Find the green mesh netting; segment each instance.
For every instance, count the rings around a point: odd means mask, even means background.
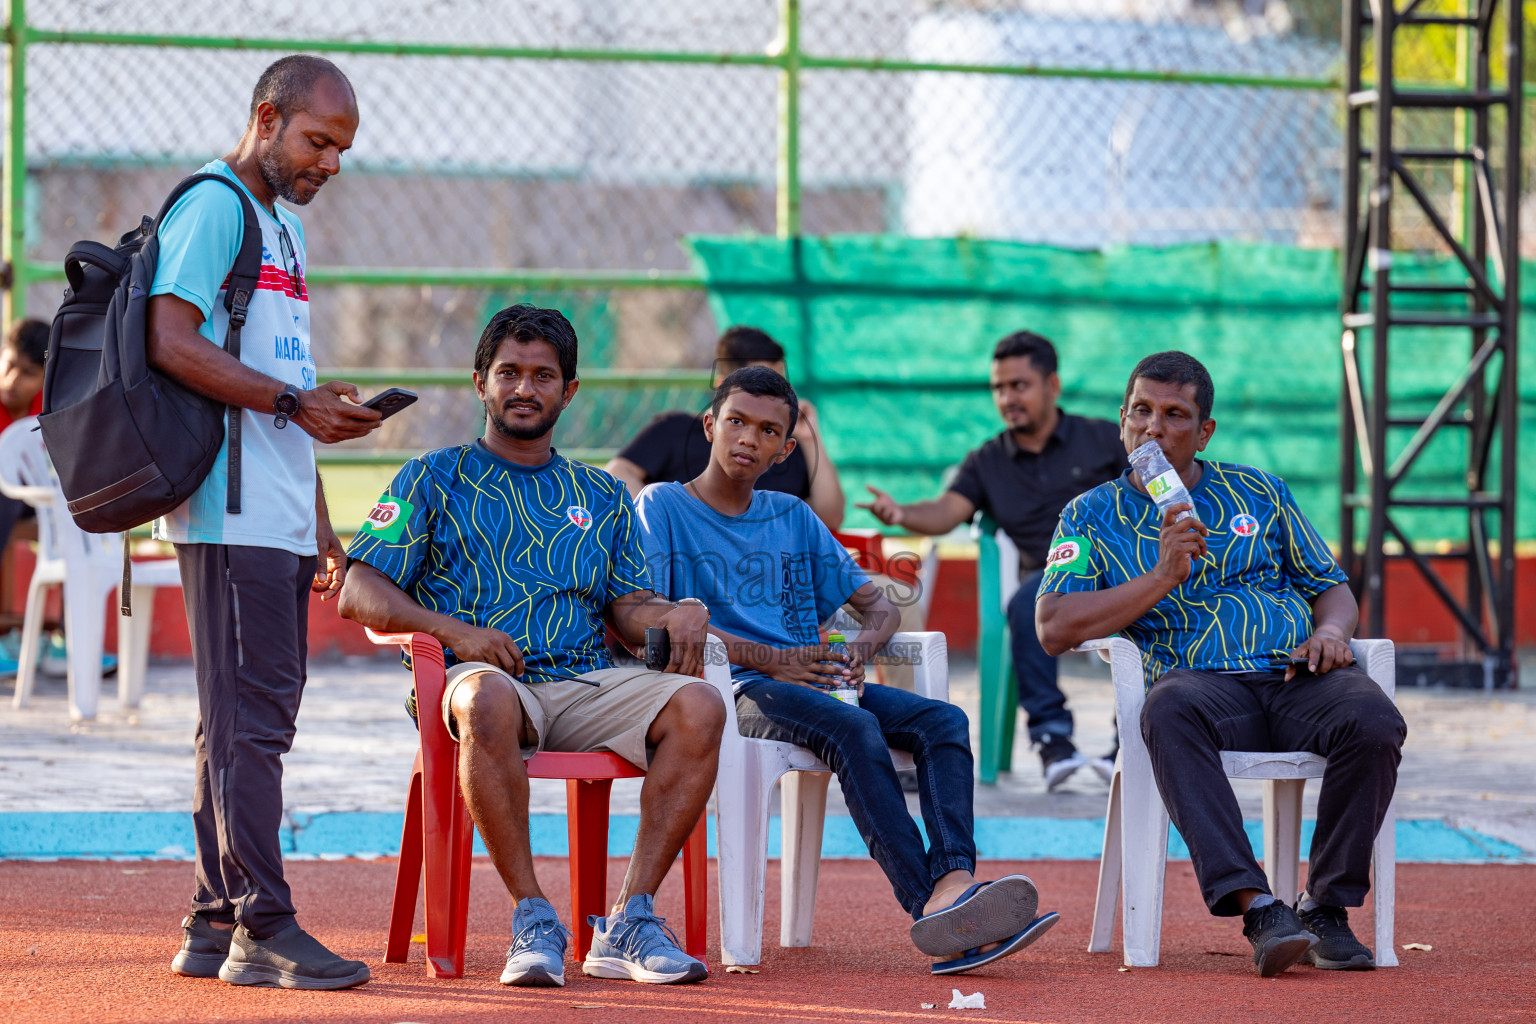
[[[1051,337],[1060,351],[1064,409],[1084,415],[1115,418],[1129,372],[1141,356],[1173,347],[1204,361],[1215,379],[1218,429],[1207,454],[1212,458],[1253,464],[1282,475],[1324,535],[1337,538],[1341,379],[1338,253],[1228,242],[1160,249],[1124,248],[1084,251],[964,239],[924,240],[882,236],[836,236],[792,242],[768,238],[691,237],[688,244],[707,283],[718,323],[759,325],[783,342],[796,388],[814,400],[851,504],[870,482],[909,502],[936,494],[944,469],[1002,427],[984,383],[995,340],[1021,328]],[[1390,368],[1395,414],[1427,413],[1471,354],[1465,331],[1403,330]],[[1467,432],[1446,430],[1430,444],[1399,494],[1452,494],[1465,487]],[[1415,540],[1466,537],[1465,513],[1433,511],[1396,514]],[[1536,372],[1528,359],[1521,369],[1521,432],[1528,452],[1536,452]],[[1536,474],[1521,474],[1519,537],[1536,538]],[[1449,267],[1427,261],[1397,265],[1398,278],[1449,279]],[[865,512],[851,510],[847,526],[877,525]],[[1412,431],[1392,431],[1394,451],[1406,443]]]

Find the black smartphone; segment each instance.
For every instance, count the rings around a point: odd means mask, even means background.
[[[1308,657],[1297,657],[1280,654],[1271,655],[1270,661],[1273,667],[1280,669],[1290,666],[1306,666],[1309,662]]]
[[[671,660],[670,637],[666,627],[648,627],[645,631],[646,667],[653,671],[665,671]]]
[[[392,387],[362,403],[364,407],[375,409],[381,412],[383,418],[387,418],[417,401],[418,395],[408,390],[397,387]]]

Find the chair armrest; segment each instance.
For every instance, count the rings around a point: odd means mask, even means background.
[[[887,645],[877,652],[874,659],[877,664],[909,664],[913,666],[914,690],[921,697],[948,702],[948,679],[947,639],[944,633],[933,631],[918,632],[899,632],[893,635]]]
[[[425,634],[407,633],[384,634],[377,632],[371,628],[365,627],[365,634],[369,641],[376,645],[386,645],[406,646],[410,644],[416,636],[425,636]]]
[[[1389,639],[1354,639],[1350,645],[1357,662],[1383,690],[1385,694],[1395,700],[1395,644]]]
[[[730,672],[728,651],[724,641],[711,633],[706,638],[704,652],[704,681],[713,686],[720,694],[725,705],[727,720],[724,729],[724,742],[731,743],[741,738],[735,708],[734,684]]]
[[[1083,652],[1094,651],[1110,666],[1116,694],[1117,711],[1122,722],[1139,722],[1140,708],[1145,699],[1145,684],[1144,669],[1139,648],[1130,640],[1118,635],[1083,642],[1072,650]]]

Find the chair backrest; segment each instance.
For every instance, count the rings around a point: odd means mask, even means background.
[[[989,609],[994,599],[1005,620],[1008,606],[1019,586],[1019,557],[1016,545],[991,517],[983,513],[978,516],[971,530],[978,544],[978,584]],[[990,589],[996,598],[985,597]]]
[[[0,492],[28,503],[37,510],[39,561],[63,562],[67,571],[93,563],[108,567],[116,567],[122,559],[121,538],[116,534],[89,534],[79,529],[65,511],[66,505],[35,417],[26,417],[13,422],[0,436]]]

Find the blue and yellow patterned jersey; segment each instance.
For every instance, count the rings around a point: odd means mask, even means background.
[[[422,606],[476,625],[505,631],[524,652],[529,680],[580,674],[612,666],[604,644],[603,609],[617,597],[652,588],[633,507],[622,483],[603,471],[555,454],[541,467],[518,466],[493,454],[479,442],[436,450],[406,462],[371,513],[347,553],[386,574]],[[449,665],[459,660],[447,650]]]
[[[1191,492],[1195,516],[1209,528],[1208,556],[1195,562],[1190,578],[1122,632],[1141,649],[1149,685],[1165,672],[1177,668],[1217,671],[1269,671],[1274,654],[1288,654],[1314,631],[1311,599],[1347,579],[1281,479],[1249,466],[1202,461],[1202,477]],[[1079,496],[1062,511],[1039,594],[1083,592],[1113,588],[1151,570],[1158,561],[1160,517],[1152,500],[1131,485],[1128,472]]]

